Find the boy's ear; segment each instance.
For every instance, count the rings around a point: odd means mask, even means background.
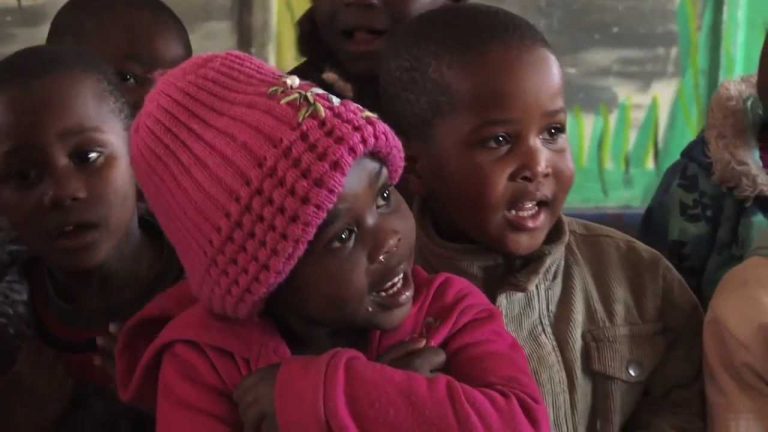
[[[768,32],[767,30],[763,45],[757,75],[757,83],[758,95],[763,105],[768,107]]]

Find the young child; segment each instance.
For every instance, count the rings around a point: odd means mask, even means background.
[[[683,151],[679,160],[667,170],[657,191],[643,218],[640,231],[640,239],[665,254],[686,280],[705,308],[721,278],[726,272],[742,261],[753,245],[758,233],[768,227],[768,116],[764,112],[768,104],[768,38],[763,45],[758,75],[724,83],[712,98],[704,132]]]
[[[293,76],[286,77],[253,57],[233,52],[196,57],[167,74],[150,94],[132,129],[132,157],[139,183],[188,272],[188,280],[158,297],[125,327],[118,346],[118,385],[122,397],[157,411],[157,431],[205,431],[262,430],[263,424],[283,431],[336,430],[548,430],[547,412],[518,342],[505,331],[501,315],[472,284],[450,275],[430,276],[413,266],[415,225],[409,209],[391,185],[400,175],[404,159],[399,141],[383,123],[354,103],[340,100]],[[389,364],[429,375],[425,377],[376,362],[382,355]],[[252,373],[237,396],[244,421],[232,396],[239,384]]]
[[[768,278],[768,231],[762,231],[743,262],[730,270],[721,280],[709,306],[704,325],[704,367],[708,408],[709,428],[713,431],[768,431],[768,352],[768,338],[766,332],[768,325],[768,288],[765,283]]]
[[[174,12],[160,0],[69,0],[63,5],[52,21],[46,43],[53,46],[74,46],[88,50],[109,64],[120,83],[119,89],[128,102],[131,117],[141,108],[145,96],[158,76],[189,57],[192,51],[188,33],[184,25]],[[12,265],[20,248],[14,234],[5,225],[0,217],[0,278]]]
[[[182,271],[173,251],[154,222],[137,214],[136,187],[130,164],[128,139],[129,111],[110,68],[80,50],[42,46],[24,49],[0,61],[0,211],[27,250],[26,256],[0,280],[0,334],[4,367],[0,381],[0,422],[2,430],[126,430],[141,430],[136,423],[152,424],[142,415],[120,404],[114,393],[110,351],[116,323],[124,321],[143,306],[156,293],[180,279]]]
[[[120,89],[127,100],[133,116],[141,108],[144,98],[158,76],[191,56],[192,50],[188,32],[179,17],[165,4],[159,0],[68,0],[53,18],[46,41],[48,45],[78,46],[98,56],[112,67],[120,82]]]
[[[419,13],[451,3],[459,3],[465,0],[447,0],[367,1],[313,0],[310,9],[299,19],[299,51],[307,59],[290,72],[304,79],[320,84],[323,89],[341,97],[352,99],[374,112],[380,108],[378,78],[379,54],[390,34],[406,21]]]
[[[415,205],[418,232],[416,262],[429,271],[453,272],[479,285],[503,312],[507,329],[521,341],[549,408],[554,431],[702,430],[703,404],[701,369],[701,310],[683,280],[658,253],[613,230],[562,216],[562,210],[575,176],[566,135],[566,114],[561,67],[543,35],[523,18],[499,8],[472,4],[446,7],[415,17],[392,39],[384,53],[381,72],[383,113],[404,141],[414,177],[411,181],[419,197]]]

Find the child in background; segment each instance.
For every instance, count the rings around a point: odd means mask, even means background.
[[[189,36],[184,25],[175,13],[160,0],[69,0],[59,10],[52,21],[47,38],[47,45],[77,47],[90,51],[111,66],[120,84],[119,89],[127,101],[132,118],[140,108],[146,94],[152,86],[157,76],[188,58],[192,52]],[[15,233],[9,230],[0,216],[0,278],[17,262],[23,249],[18,243]]]
[[[136,114],[143,104],[144,98],[158,76],[191,56],[192,50],[188,32],[179,17],[165,4],[159,0],[68,0],[53,18],[46,41],[48,45],[81,47],[95,54],[112,67],[120,83],[120,89],[128,102],[132,115]]]
[[[768,333],[768,266],[768,231],[762,231],[743,262],[730,270],[720,281],[708,309],[704,325],[704,370],[708,405],[709,431],[768,431]]]
[[[293,76],[287,77],[251,56],[234,52],[196,57],[166,75],[150,94],[132,129],[132,155],[137,177],[158,220],[176,248],[190,278],[160,296],[124,328],[118,347],[118,385],[123,398],[156,410],[158,431],[283,430],[389,431],[404,427],[409,430],[548,430],[546,411],[520,345],[506,332],[501,316],[474,285],[450,275],[430,276],[413,266],[415,230],[412,214],[392,186],[404,166],[401,143],[383,123],[351,101],[344,102]],[[232,394],[249,374],[237,396],[243,421]],[[425,376],[393,367],[416,370]]]
[[[289,73],[319,84],[326,90],[340,97],[352,99],[374,112],[379,109],[379,89],[378,80],[379,54],[390,34],[406,21],[419,13],[448,4],[461,2],[465,0],[313,0],[310,9],[299,19],[299,51],[307,59]]]
[[[640,239],[665,254],[686,280],[705,308],[724,274],[743,260],[746,254],[753,246],[759,232],[768,228],[768,116],[765,109],[768,105],[768,38],[765,39],[757,75],[723,83],[712,99],[704,132],[683,151],[679,160],[667,170],[656,193],[644,215],[640,231]]]
[[[180,279],[182,272],[173,251],[154,222],[137,213],[136,188],[130,165],[128,130],[130,114],[111,69],[81,50],[43,46],[24,49],[0,61],[0,211],[27,250],[27,256],[1,280],[0,329],[4,368],[0,382],[0,422],[2,430],[146,430],[153,421],[119,403],[113,389],[112,348],[115,326],[135,313],[156,293]]]
[[[573,182],[574,170],[566,134],[566,111],[561,67],[543,35],[525,19],[499,8],[472,4],[445,7],[422,14],[405,24],[384,50],[381,74],[383,115],[404,141],[411,167],[418,232],[416,262],[429,271],[453,272],[479,285],[503,312],[508,330],[521,341],[548,406],[554,431],[608,431],[631,430],[666,431],[703,430],[703,399],[701,369],[701,310],[683,280],[657,252],[614,230],[562,216],[562,209]]]

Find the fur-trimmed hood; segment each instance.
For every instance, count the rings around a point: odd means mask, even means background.
[[[759,196],[768,196],[768,174],[760,162],[758,144],[755,137],[753,122],[750,113],[750,101],[756,100],[756,76],[750,76],[723,83],[711,100],[706,129],[704,133],[708,146],[708,154],[712,161],[713,181],[723,187],[733,191],[736,197],[750,202]]]

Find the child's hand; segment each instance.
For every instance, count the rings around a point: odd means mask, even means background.
[[[63,364],[56,353],[35,339],[29,339],[24,344],[18,356],[14,368],[7,374],[0,378],[0,411],[3,423],[7,430],[26,431],[53,430],[55,424],[68,405],[72,395],[73,382]]]
[[[108,328],[109,334],[105,337],[99,337],[95,340],[99,349],[99,353],[94,358],[94,364],[102,366],[114,377],[115,369],[115,351],[117,343],[117,338],[123,323],[110,323]]]
[[[378,362],[386,364],[394,368],[415,372],[428,377],[434,376],[441,369],[444,367],[446,360],[446,353],[440,348],[427,346],[427,341],[423,337],[409,341],[407,341],[395,346],[378,358]]]
[[[276,378],[281,364],[277,364],[259,369],[244,380],[235,391],[234,399],[238,406],[242,422],[244,426],[244,432],[278,432],[278,427],[276,418],[274,397]]]

